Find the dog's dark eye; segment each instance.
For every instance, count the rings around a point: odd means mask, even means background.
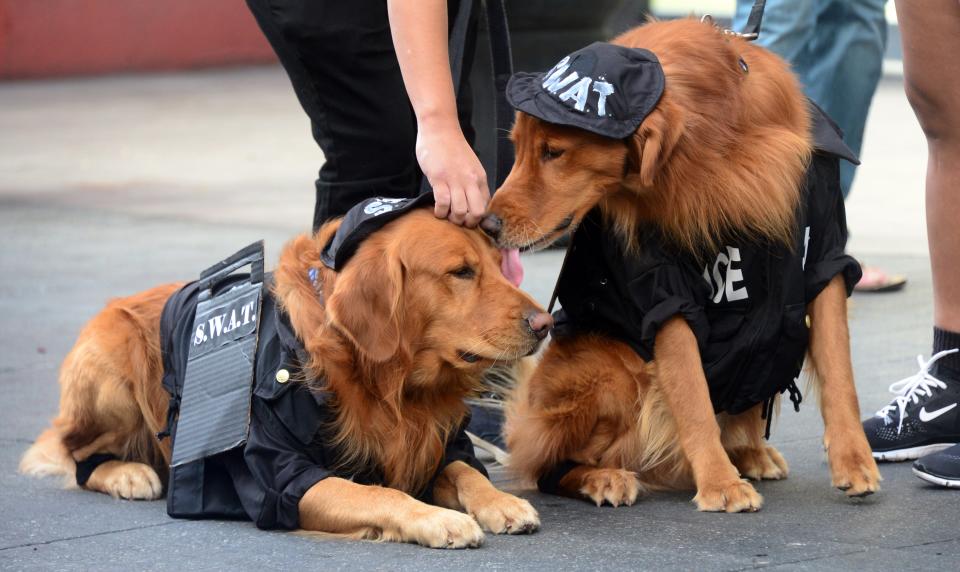
[[[552,148],[545,144],[542,150],[542,160],[545,161],[556,159],[563,155],[564,151],[563,149],[558,149]]]
[[[449,272],[449,274],[457,278],[464,279],[470,279],[474,278],[476,274],[474,269],[468,265],[463,266]]]

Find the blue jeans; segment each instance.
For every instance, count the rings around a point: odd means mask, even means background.
[[[767,0],[758,43],[776,53],[789,62],[803,85],[805,93],[839,124],[844,132],[847,145],[859,156],[867,113],[882,72],[882,61],[887,41],[887,28],[884,10],[886,0]],[[738,31],[743,29],[754,0],[738,0],[733,29]],[[841,182],[844,196],[848,196],[856,166],[841,160]]]

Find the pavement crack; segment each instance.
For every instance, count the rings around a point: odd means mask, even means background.
[[[900,546],[890,547],[893,549],[907,549],[917,547],[927,546],[932,545],[943,543],[952,542],[960,540],[960,536],[955,538],[943,539],[904,545]]]
[[[47,545],[68,541],[90,538],[131,531],[167,526],[177,524],[175,520],[174,522],[166,522],[149,525],[131,527],[127,528],[105,531],[89,534],[55,539],[39,542],[35,542],[27,543],[0,548],[0,552],[23,548]]]
[[[753,570],[784,566],[786,565],[816,561],[831,558],[841,557],[866,552],[873,548],[871,547],[863,547],[858,549],[835,553],[831,554],[827,554],[798,559],[775,562],[769,562],[759,563],[740,568],[730,569],[730,572],[740,572],[748,570]]]

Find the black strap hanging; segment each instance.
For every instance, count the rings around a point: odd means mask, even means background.
[[[751,41],[757,39],[759,36],[765,5],[765,0],[755,0],[753,5],[745,27],[740,33],[743,38]]]
[[[552,314],[555,304],[558,300],[560,281],[560,276],[562,276],[566,267],[567,263],[574,245],[573,237],[569,236],[569,242],[565,251],[559,274],[555,282],[547,310],[547,313]]]
[[[762,403],[761,415],[761,419],[766,420],[764,439],[769,440],[771,432],[772,417],[776,396],[774,394]],[[787,391],[789,394],[789,398],[796,412],[798,412],[803,398],[800,390],[796,383],[795,379],[780,392]]]
[[[504,0],[485,0],[493,75],[493,83],[495,91],[496,167],[494,190],[501,186],[512,168],[514,157],[509,135],[513,123],[514,113],[506,98],[506,86],[513,72],[511,47],[507,17],[504,8]]]
[[[771,433],[772,417],[775,400],[775,396],[771,396],[767,400],[763,402],[761,412],[761,419],[766,420],[764,438],[765,440],[769,440]]]
[[[166,438],[171,436],[171,431],[175,424],[177,416],[180,410],[181,398],[181,394],[171,394],[168,406],[166,425],[164,429],[156,433],[156,438],[161,441]]]
[[[448,50],[452,77],[456,98],[460,99],[461,76],[464,65],[467,38],[474,0],[460,0],[454,22],[449,35],[449,45]]]
[[[800,390],[796,384],[796,380],[793,380],[786,388],[789,393],[789,398],[792,403],[794,407],[795,412],[799,412],[802,399],[802,394]]]

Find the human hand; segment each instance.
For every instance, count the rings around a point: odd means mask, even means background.
[[[419,165],[433,188],[435,200],[435,215],[439,218],[446,218],[456,224],[474,228],[483,217],[490,195],[485,172],[481,163],[465,139],[458,124],[448,125],[421,125],[417,133],[416,154]]]

